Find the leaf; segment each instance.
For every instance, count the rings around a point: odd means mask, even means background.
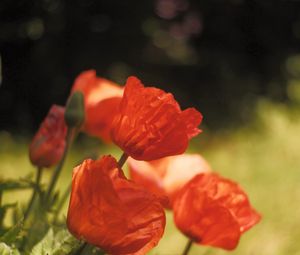
[[[32,250],[31,255],[64,255],[69,254],[74,250],[78,249],[79,245],[80,247],[81,242],[74,238],[66,229],[62,229],[55,234],[52,228],[50,228],[48,232],[44,238],[36,245],[34,247]]]
[[[53,255],[59,255],[68,254],[79,247],[81,244],[81,242],[79,241],[69,233],[66,229],[61,229],[55,236],[55,241],[56,241],[54,250],[53,251]]]
[[[0,228],[4,227],[3,226],[3,223],[6,213],[9,208],[12,208],[16,206],[18,204],[16,203],[10,203],[12,204],[7,204],[0,207]]]
[[[31,188],[32,186],[31,184],[22,180],[14,181],[16,180],[9,180],[5,181],[1,180],[0,183],[0,191],[12,190],[25,189]]]
[[[24,216],[22,209],[18,206],[17,207],[17,202],[16,205],[13,209],[12,214],[12,221],[13,225],[17,224],[21,218],[25,217]]]
[[[49,209],[50,209],[54,206],[55,206],[56,204],[59,200],[59,193],[58,191],[54,193],[53,196],[52,195],[49,199]]]
[[[92,255],[90,254],[97,255],[105,255],[106,253],[102,250],[94,246],[88,244],[80,253],[82,255]]]
[[[20,255],[20,252],[15,248],[11,247],[6,244],[2,242],[0,244],[0,255]]]
[[[54,240],[54,233],[52,228],[50,228],[48,232],[42,240],[36,245],[34,247],[32,251],[31,255],[47,255],[52,254],[52,248]]]
[[[12,227],[0,237],[0,242],[3,242],[10,245],[14,243],[20,236],[20,234],[23,229],[23,219],[16,224],[16,225]]]
[[[34,211],[34,218],[30,220],[32,220],[32,221],[30,229],[28,232],[26,240],[26,244],[25,246],[26,250],[30,250],[46,235],[49,230],[49,225],[45,212],[42,210],[38,210]]]
[[[55,212],[55,209],[54,208],[59,201],[59,191],[56,191],[54,194],[50,195],[47,201],[46,200],[46,193],[44,192],[41,193],[41,195],[43,203],[46,203],[45,209],[46,208],[48,212],[53,212],[51,213]]]

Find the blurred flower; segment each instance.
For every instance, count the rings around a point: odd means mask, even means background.
[[[193,241],[199,244],[208,245],[229,250],[236,248],[240,238],[241,234],[259,222],[261,217],[251,206],[246,193],[242,190],[238,184],[230,180],[224,178],[214,173],[207,173],[197,175],[188,183],[183,187],[176,197],[174,203],[174,219],[177,226],[181,231]]]
[[[201,156],[197,154],[182,154],[184,155],[171,156],[156,160],[147,162],[145,161],[138,161],[131,158],[128,159],[128,163],[131,179],[141,185],[161,198],[163,205],[168,208],[172,208],[172,202],[175,196],[180,189],[197,174],[210,171],[211,168],[207,161]]]
[[[96,76],[95,70],[87,70],[89,71],[82,72],[76,79],[72,88],[72,93],[76,91],[80,91],[84,94],[85,114],[85,121],[83,127],[83,131],[89,134],[89,135],[96,136],[108,142],[111,140],[110,135],[112,121],[117,113],[119,103],[123,94],[123,88],[119,86],[111,81]]]
[[[124,95],[120,104],[120,114],[116,118],[113,124],[112,131],[112,140],[126,153],[130,156],[138,160],[153,160],[172,155],[182,154],[186,149],[190,139],[200,133],[198,126],[201,122],[202,116],[195,108],[189,108],[182,112],[179,105],[171,94],[164,91],[153,87],[145,88],[140,80],[133,76],[128,78],[125,86]]]
[[[35,135],[30,145],[29,150],[29,156],[32,163],[33,164],[39,167],[51,167],[59,162],[63,154],[66,144],[65,140],[67,129],[64,119],[65,108],[57,105],[53,105],[44,120],[41,124],[39,129]]]
[[[155,8],[156,6],[156,14],[160,17],[168,20],[171,19],[175,18],[179,13],[180,12],[187,10],[189,6],[189,2],[185,0],[157,0],[156,3]]]
[[[164,231],[165,223],[165,216],[164,211],[157,198],[138,185],[127,179],[124,175],[122,170],[118,168],[118,164],[114,158],[110,156],[105,156],[100,159],[95,161],[88,159],[74,169],[72,183],[72,189],[67,220],[67,225],[70,232],[76,237],[84,240],[91,244],[96,245],[110,254],[120,255],[123,254],[144,254],[156,245],[162,236]]]

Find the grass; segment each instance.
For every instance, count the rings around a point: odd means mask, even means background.
[[[208,132],[204,132],[191,144],[190,151],[201,153],[206,157],[216,171],[225,176],[239,182],[247,192],[253,205],[263,216],[262,222],[244,234],[237,249],[229,253],[225,251],[202,246],[194,245],[190,253],[192,255],[208,254],[213,255],[223,255],[227,254],[238,255],[300,255],[300,243],[296,241],[300,239],[300,162],[299,158],[300,146],[300,113],[284,105],[276,105],[262,100],[257,106],[257,113],[256,118],[252,119],[246,127],[213,135]],[[2,146],[0,150],[0,176],[14,178],[34,171],[28,160],[27,149],[28,140],[12,137],[9,133],[1,132],[0,139]],[[121,152],[114,147],[104,147],[94,140],[82,138],[76,145],[68,159],[58,185],[62,190],[70,183],[72,167],[90,154],[94,155],[110,153],[117,157]],[[172,215],[169,211],[167,215],[168,221],[164,237],[156,248],[152,250],[150,254],[171,255],[181,255],[187,240],[176,228],[173,223]],[[13,193],[4,194],[3,202],[23,201],[28,198],[29,192]],[[44,180],[45,182],[52,170],[47,170]]]

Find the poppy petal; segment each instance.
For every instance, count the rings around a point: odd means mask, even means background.
[[[183,154],[181,155],[171,156],[152,161],[139,161],[129,157],[127,162],[129,167],[130,176],[135,182],[140,184],[151,192],[159,196],[163,202],[164,207],[170,208],[176,194],[182,187],[196,175],[203,172],[211,171],[211,168],[207,161],[199,154]],[[170,198],[166,201],[166,197]]]
[[[123,97],[120,104],[120,114],[113,123],[112,132],[112,139],[125,153],[138,160],[153,160],[168,156],[181,154],[186,150],[190,137],[195,136],[198,131],[197,127],[201,121],[201,113],[197,114],[195,109],[182,112],[178,104],[171,93],[167,93],[162,90],[152,87],[145,88],[139,79],[133,76],[128,78],[126,83]]]
[[[75,80],[71,93],[78,91],[82,92],[84,96],[85,112],[85,121],[82,130],[91,136],[95,136],[100,138],[109,143],[111,140],[110,134],[112,122],[114,118],[118,113],[120,101],[123,94],[123,88],[119,86],[113,82],[103,78],[96,76],[95,70],[89,70],[81,73]]]
[[[72,190],[67,220],[67,224],[70,231],[73,235],[103,249],[111,254],[144,254],[158,243],[163,234],[165,225],[165,216],[164,211],[156,197],[148,192],[138,185],[126,179],[121,169],[119,169],[116,160],[110,156],[105,156],[100,159],[95,161],[91,160],[85,160],[81,165],[74,169],[72,184]]]
[[[234,249],[237,245],[240,237],[245,230],[258,223],[260,216],[250,205],[248,198],[245,192],[241,189],[237,183],[219,176],[218,174],[212,173],[203,173],[196,176],[181,189],[175,198],[173,206],[175,223],[180,230],[190,238],[200,244],[213,246],[229,250]]]

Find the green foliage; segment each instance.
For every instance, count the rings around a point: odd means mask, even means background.
[[[80,255],[105,255],[106,253],[100,249],[94,246],[86,244],[85,246],[84,244],[84,249],[81,249],[80,251]],[[71,254],[74,255],[76,255],[76,251],[75,254]]]
[[[81,255],[104,255],[105,252],[91,245],[89,245],[83,242],[78,240],[69,233],[68,230],[63,227],[55,230],[51,227],[46,234],[43,239],[38,242],[33,248],[30,255],[57,255],[76,254],[79,250]]]
[[[47,232],[49,228],[49,224],[46,212],[42,209],[38,210],[35,210],[32,216],[34,216],[27,221],[29,221],[30,229],[28,229],[26,236],[24,248],[26,251],[31,250],[34,245],[41,240],[41,239]]]
[[[16,203],[12,203],[10,204],[6,204],[0,207],[0,236],[3,228],[4,228],[3,223],[5,216],[8,210],[8,209],[13,208],[17,205]]]
[[[17,224],[12,227],[6,232],[2,235],[0,237],[0,242],[2,242],[11,245],[15,243],[19,238],[23,229],[23,221],[19,221]]]
[[[31,255],[62,255],[69,254],[80,246],[81,242],[76,239],[71,235],[69,233],[66,229],[62,229],[58,231],[55,233],[53,229],[51,227],[45,236],[39,243],[35,245],[30,254]]]
[[[20,255],[20,252],[15,248],[11,247],[6,244],[2,242],[0,244],[0,255]]]
[[[276,104],[266,101],[260,101],[256,109],[256,118],[249,120],[249,124],[245,127],[229,131],[227,130],[210,136],[207,130],[197,137],[191,150],[202,154],[212,165],[213,170],[240,183],[249,196],[251,203],[262,215],[262,221],[255,227],[244,233],[237,248],[229,253],[220,249],[216,249],[205,246],[193,245],[190,255],[208,254],[215,255],[250,255],[254,254],[265,255],[300,255],[300,243],[295,240],[300,240],[300,215],[299,211],[300,199],[300,191],[299,187],[300,179],[299,171],[300,167],[299,155],[300,147],[300,108],[294,109],[282,104]],[[187,239],[176,228],[173,222],[173,213],[167,212],[167,225],[164,236],[157,247],[149,253],[154,255],[171,254],[179,254],[184,249]]]
[[[56,206],[59,202],[59,192],[54,192],[54,194],[52,195],[50,195],[48,202],[48,208],[51,212],[52,210],[52,208]]]
[[[27,179],[22,179],[20,180],[0,180],[0,192],[5,191],[10,191],[14,190],[27,189],[32,187],[31,181],[30,183]]]
[[[300,240],[300,218],[299,214],[300,194],[299,186],[300,178],[299,172],[300,166],[299,156],[300,146],[300,115],[299,108],[293,109],[281,104],[277,105],[262,100],[257,107],[257,114],[255,119],[251,120],[245,128],[222,132],[210,136],[209,131],[205,130],[193,143],[191,150],[204,155],[211,164],[214,170],[227,177],[239,182],[249,195],[252,205],[264,216],[260,223],[242,236],[239,246],[229,254],[236,255],[248,255],[252,254],[273,255],[300,255],[300,245],[296,240]],[[45,215],[40,209],[36,208],[34,216],[30,218],[26,225],[30,225],[24,249],[19,248],[20,253],[10,244],[0,243],[0,254],[28,254],[24,251],[30,251],[32,255],[42,255],[49,251],[49,255],[72,254],[76,250],[70,250],[71,248],[77,249],[81,243],[75,239],[65,230],[47,230],[52,223],[49,215],[53,217],[53,210],[44,217],[38,215]],[[65,167],[57,188],[62,191],[70,184],[72,167],[91,151],[95,151],[95,155],[111,153],[114,148],[110,147],[101,148],[97,140],[82,139],[80,145],[73,150]],[[173,216],[171,212],[167,212],[167,225],[164,236],[157,247],[148,254],[180,254],[184,248],[187,240],[176,228],[173,221]],[[17,177],[25,174],[30,171],[20,173],[17,169],[24,169],[28,159],[14,162],[13,169],[8,163],[14,159],[0,155],[4,166],[3,172]],[[205,252],[216,255],[228,255],[227,251],[201,246],[193,245],[190,255],[206,254]],[[5,193],[2,200],[4,205],[10,201],[16,201],[15,191]],[[16,204],[7,204],[0,207],[0,219],[9,208],[13,208]],[[17,200],[23,203],[27,203],[29,194],[22,191]],[[15,144],[11,151],[22,149],[26,155],[27,144]],[[51,208],[56,208],[58,204],[57,195],[53,194],[51,198]],[[95,254],[91,246],[86,246],[82,253],[86,255]],[[65,203],[58,219],[64,219],[67,208],[67,203]],[[13,222],[7,221],[5,225],[11,226]],[[20,218],[20,214],[16,213],[15,220]],[[52,171],[45,173],[48,178]],[[96,254],[102,253],[98,249]],[[63,225],[63,220],[58,223]]]
[[[91,245],[88,245],[78,240],[71,235],[65,228],[61,228],[55,231],[53,228],[50,228],[44,238],[34,246],[30,254],[31,255],[60,255],[75,254],[80,250],[80,255],[104,255],[105,253],[101,250]]]

